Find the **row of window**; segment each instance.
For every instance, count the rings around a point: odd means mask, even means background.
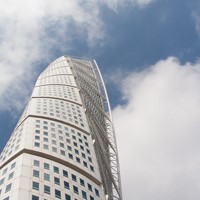
[[[83,199],[88,199],[87,197],[87,193],[83,190],[79,191],[79,188],[77,186],[73,185],[73,192],[78,195],[80,195],[81,192],[81,194]],[[60,190],[56,189],[54,189],[54,193],[56,198],[61,199],[62,199],[62,192]],[[40,183],[38,182],[33,181],[32,184],[32,189],[34,190],[38,190],[39,192]],[[51,187],[47,185],[44,185],[44,193],[47,194],[51,195]],[[71,200],[71,196],[69,194],[65,194],[65,199],[67,200]],[[39,197],[34,195],[32,196],[32,200],[39,200]],[[90,200],[94,200],[94,197],[90,195],[90,197],[89,195]],[[99,197],[99,193],[97,191],[96,195]],[[70,185],[66,185],[66,187],[68,186]]]
[[[80,187],[78,185],[82,186],[82,188],[85,188],[85,191],[90,191],[92,195],[93,192],[98,198],[100,195],[99,190],[91,183],[85,180],[84,179],[83,177],[79,177],[75,174],[73,173],[69,173],[67,170],[54,165],[53,166],[48,163],[44,162],[41,163],[39,160],[33,160],[33,164],[34,168],[33,169],[32,176],[36,178],[34,179],[33,183],[34,185],[33,189],[38,190],[39,190],[40,186],[39,188],[40,181],[38,180],[43,180],[48,181],[45,183],[49,182],[49,186],[48,184],[45,184],[44,189],[49,187],[51,188],[52,182],[54,183],[53,188],[56,184],[57,185],[61,187],[72,191],[75,193],[80,195],[80,190],[79,192]],[[43,171],[39,170],[42,168],[46,169]],[[52,175],[52,172],[54,172],[54,175]],[[72,184],[73,181],[73,186]]]

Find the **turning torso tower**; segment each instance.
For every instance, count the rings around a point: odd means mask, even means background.
[[[63,56],[52,62],[39,77],[36,83],[30,99],[23,113],[10,138],[0,156],[0,200],[55,200],[59,199],[64,200],[122,200],[118,156],[116,143],[109,102],[103,80],[97,65],[95,61]]]

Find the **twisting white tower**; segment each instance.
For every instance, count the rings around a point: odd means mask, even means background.
[[[53,200],[57,199],[68,200],[122,200],[119,167],[117,149],[115,137],[109,103],[104,83],[97,65],[95,61],[63,56],[51,63],[47,68],[39,77],[37,81],[31,97],[18,123],[0,156],[0,200]]]

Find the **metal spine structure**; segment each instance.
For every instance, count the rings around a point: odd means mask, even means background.
[[[114,127],[112,118],[110,105],[106,89],[101,73],[97,64],[95,60],[90,60],[90,61],[79,58],[67,58],[72,68],[72,70],[76,79],[77,84],[80,90],[80,94],[85,108],[91,133],[93,138],[97,159],[99,165],[104,191],[106,196],[108,200],[122,200],[122,195],[120,175],[120,169],[119,164],[117,147]]]

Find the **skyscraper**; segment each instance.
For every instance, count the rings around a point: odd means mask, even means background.
[[[52,62],[39,77],[36,83],[32,94],[25,109],[10,138],[0,156],[0,200],[52,200],[56,199],[69,200],[122,200],[119,167],[117,149],[110,108],[109,102],[103,80],[97,64],[94,60],[86,60],[73,57],[63,56]]]

